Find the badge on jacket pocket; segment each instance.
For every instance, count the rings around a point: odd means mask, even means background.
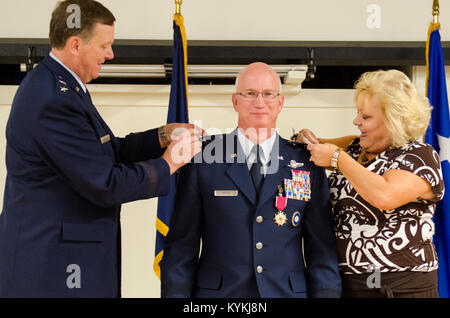
[[[110,135],[108,134],[100,138],[101,143],[103,144],[110,141],[111,139],[110,140]]]
[[[292,222],[291,222],[293,227],[297,227],[300,223],[301,219],[301,213],[299,211],[295,211],[292,216]]]
[[[221,197],[231,197],[238,196],[238,190],[215,190],[214,192],[214,196]]]

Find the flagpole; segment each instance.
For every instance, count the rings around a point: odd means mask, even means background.
[[[181,6],[183,2],[183,0],[175,0],[176,10],[175,14],[177,15],[181,15]]]
[[[427,41],[426,50],[427,77],[426,82],[426,94],[433,108],[429,126],[426,133],[425,142],[433,146],[439,152],[443,179],[446,185],[450,184],[450,166],[449,161],[445,154],[447,144],[441,141],[450,139],[450,123],[449,106],[446,87],[446,82],[445,67],[440,35],[439,10],[439,2],[434,0],[432,10],[433,19],[430,24]],[[433,219],[435,225],[433,239],[439,263],[437,270],[438,278],[438,289],[439,297],[446,298],[450,298],[450,218],[448,213],[450,210],[450,197],[448,191],[437,204],[436,209]]]
[[[439,21],[439,0],[433,0],[433,9],[432,13],[433,17],[433,24],[437,24]]]
[[[189,123],[188,112],[188,98],[187,63],[187,47],[186,34],[181,10],[182,0],[175,0],[176,10],[173,19],[173,28],[174,34],[173,41],[172,74],[171,85],[167,118],[167,123],[175,123],[173,122],[185,123]],[[159,198],[158,201],[156,224],[155,255],[153,267],[155,273],[161,280],[161,270],[160,263],[164,256],[164,240],[170,230],[170,225],[171,217],[174,207],[174,200],[177,186],[176,176],[174,173],[170,178],[170,189],[167,195]]]

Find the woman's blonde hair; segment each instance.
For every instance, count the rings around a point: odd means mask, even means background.
[[[362,75],[355,84],[355,102],[361,94],[366,94],[371,97],[376,95],[380,100],[385,124],[391,135],[392,141],[391,147],[403,147],[408,143],[416,140],[423,136],[428,126],[431,115],[431,107],[427,98],[419,93],[408,77],[403,72],[396,70],[389,70],[387,71],[380,70],[372,72],[367,72]]]

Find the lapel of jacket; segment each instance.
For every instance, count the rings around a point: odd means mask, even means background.
[[[84,92],[80,85],[74,77],[66,69],[50,56],[48,56],[42,61],[46,66],[52,70],[60,83],[65,86],[69,86],[73,92],[74,92],[80,97],[82,101],[82,105],[87,111],[95,116],[106,131],[110,134],[110,131],[106,124],[101,117],[96,108],[93,104],[90,95],[88,91]]]
[[[277,195],[278,191],[278,185],[281,185],[284,189],[284,178],[290,178],[289,173],[289,169],[285,169],[289,159],[287,156],[285,140],[283,139],[277,134],[270,156],[270,160],[266,174],[261,189],[257,205],[257,209],[261,207],[268,199],[273,198]]]
[[[111,146],[113,147],[114,157],[116,152],[115,145],[113,141],[114,136],[112,132],[102,118],[98,112],[94,104],[93,104],[88,90],[86,88],[86,92],[82,89],[76,79],[66,69],[50,56],[49,55],[42,61],[55,75],[60,84],[65,86],[69,86],[73,92],[79,96],[81,100],[80,104],[84,107],[87,112],[91,114],[95,117],[106,132],[110,136],[111,140]]]
[[[228,166],[226,173],[231,179],[237,187],[253,205],[256,205],[256,193],[250,173],[247,166],[245,155],[237,137],[237,129],[229,134],[225,135],[225,138],[230,138],[233,142],[233,147],[227,146],[226,139],[224,142],[224,161]]]
[[[112,154],[113,156],[117,161],[118,155],[114,138],[114,134],[113,133],[109,127],[100,115],[97,109],[93,103],[90,95],[88,90],[86,88],[86,93],[84,93],[84,91],[79,92],[79,93],[86,102],[85,105],[88,105],[88,107],[95,116],[109,137],[110,139],[110,144],[112,148],[113,153]]]
[[[85,94],[84,91],[80,93],[82,96],[82,98],[84,98],[89,106],[88,106],[94,114],[106,132],[110,135],[111,139],[113,138],[113,134],[109,127],[100,115],[97,109],[93,103],[90,95],[88,90],[87,89]]]

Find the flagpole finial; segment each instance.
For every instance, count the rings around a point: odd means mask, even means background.
[[[175,0],[176,8],[176,13],[174,14],[181,15],[181,7],[183,0]]]
[[[437,24],[439,21],[439,0],[433,0],[433,13],[432,11],[433,19],[433,24]]]

